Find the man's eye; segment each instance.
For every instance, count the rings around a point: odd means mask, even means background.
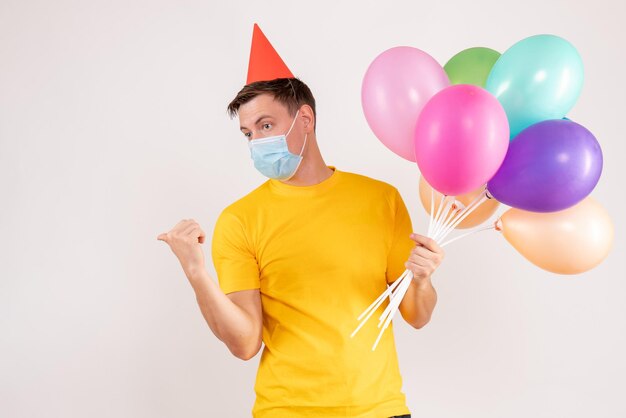
[[[263,124],[264,129],[266,126],[271,126],[271,124],[270,123],[267,123]]]

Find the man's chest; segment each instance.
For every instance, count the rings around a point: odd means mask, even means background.
[[[376,275],[384,275],[386,269],[387,253],[392,235],[393,220],[385,203],[376,201],[350,205],[346,202],[329,207],[312,207],[302,208],[292,213],[283,212],[282,216],[266,217],[261,221],[262,227],[254,239],[262,281],[274,284],[284,284],[286,280],[293,286],[298,286],[300,280],[308,286],[336,283],[339,277],[345,276],[354,277]]]

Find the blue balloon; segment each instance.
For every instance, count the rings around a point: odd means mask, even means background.
[[[511,141],[505,158],[499,170],[487,184],[487,190],[497,200],[512,207],[535,212],[552,212],[562,210],[574,205],[589,195],[596,185],[600,177],[603,165],[603,156],[599,143],[590,131],[578,123],[561,119],[541,121],[525,129]]]
[[[505,51],[492,67],[486,82],[486,89],[498,98],[506,113],[509,121],[511,139],[525,128],[543,120],[552,119],[559,119],[566,115],[578,99],[583,85],[584,73],[582,59],[574,46],[563,38],[553,35],[536,35],[521,40]]]

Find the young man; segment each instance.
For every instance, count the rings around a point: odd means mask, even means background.
[[[254,418],[343,417],[379,418],[386,417],[410,417],[400,375],[392,324],[384,334],[375,351],[370,350],[380,330],[372,319],[352,339],[350,335],[358,324],[356,317],[408,268],[413,272],[413,280],[399,307],[402,317],[417,330],[429,321],[436,302],[436,293],[430,278],[443,259],[443,251],[433,240],[412,233],[412,224],[406,207],[397,189],[387,183],[358,174],[342,171],[325,163],[317,143],[315,101],[310,89],[274,57],[269,72],[253,73],[252,53],[247,83],[227,107],[232,117],[238,114],[242,133],[249,146],[254,166],[269,179],[242,198],[226,207],[217,219],[212,242],[212,255],[220,287],[206,272],[201,246],[206,236],[195,220],[184,219],[169,232],[158,237],[168,243],[178,258],[195,291],[200,308],[211,329],[236,357],[246,360],[254,357],[264,343],[255,385],[256,399],[252,412]],[[254,38],[265,41],[264,59],[273,50],[256,25]],[[373,316],[378,318],[387,304],[383,304]]]

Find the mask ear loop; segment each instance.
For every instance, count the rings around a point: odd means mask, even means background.
[[[309,135],[305,133],[305,137],[302,149],[301,150],[299,156],[302,156],[303,154],[304,149],[306,144],[307,139],[307,135]]]
[[[285,137],[287,137],[291,131],[293,127],[294,126],[297,119],[297,116],[299,112],[299,109],[296,113],[296,114],[293,121],[292,120],[292,124],[288,131],[285,135]]]
[[[291,87],[293,92],[293,96],[297,103],[297,95],[294,88],[292,83],[291,78],[288,78],[288,81]],[[299,154],[299,156],[302,156],[304,149],[305,148],[308,134],[305,134],[305,138],[302,149],[301,150]],[[292,124],[292,128],[297,117],[299,110],[296,113],[296,118],[294,118],[294,122]],[[291,130],[291,127],[289,131],[287,134],[288,135]]]

